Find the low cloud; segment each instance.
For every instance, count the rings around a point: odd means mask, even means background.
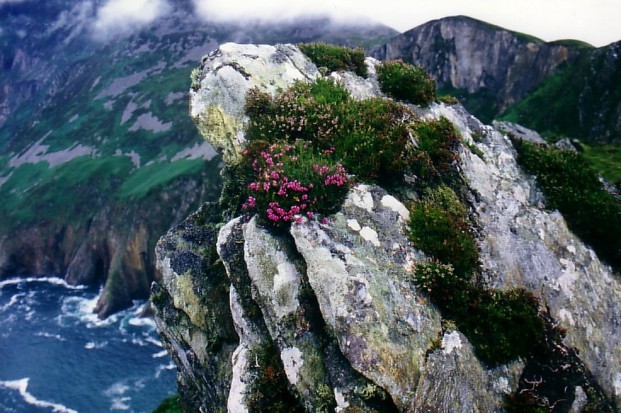
[[[350,19],[358,15],[353,8],[335,1],[319,0],[271,0],[267,3],[254,0],[192,0],[198,15],[206,20],[230,21],[249,20],[272,21],[285,21],[304,15],[329,15],[338,19]]]
[[[68,33],[64,40],[65,44],[71,42],[74,38],[90,28],[93,22],[95,13],[95,7],[92,1],[84,1],[74,5],[71,9],[61,12],[55,22],[51,26],[48,31],[48,35],[62,29],[66,30]]]
[[[166,0],[108,0],[97,12],[93,28],[97,37],[107,37],[126,34],[147,25],[170,10],[170,6]]]

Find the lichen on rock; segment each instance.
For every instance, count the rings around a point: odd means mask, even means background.
[[[503,411],[505,398],[517,390],[528,359],[490,367],[480,361],[467,337],[442,318],[440,312],[412,280],[416,265],[430,258],[410,245],[407,235],[410,210],[399,198],[376,185],[353,185],[337,212],[322,222],[301,217],[289,227],[271,228],[249,214],[240,214],[239,206],[221,205],[227,212],[208,208],[170,231],[158,245],[158,262],[163,278],[154,291],[159,330],[178,367],[181,399],[189,411],[407,411]],[[476,152],[461,145],[455,167],[467,182],[462,191],[469,201],[483,264],[483,281],[496,288],[523,287],[542,297],[552,316],[567,332],[563,346],[579,348],[584,364],[610,397],[619,399],[619,355],[614,346],[621,334],[615,322],[619,303],[618,281],[585,245],[568,231],[560,214],[542,209],[544,202],[532,179],[519,171],[509,139],[479,122],[459,107],[432,104],[429,109],[411,108],[427,119],[446,117],[457,127],[465,144],[477,146]],[[265,46],[226,44],[203,60],[192,95],[191,112],[203,134],[231,166],[238,163],[244,146],[246,92],[255,87],[272,94],[298,80],[311,80],[320,76],[316,67],[293,45]],[[373,59],[367,59],[370,76],[365,80],[345,71],[330,75],[360,98],[380,96]],[[580,406],[592,387],[575,391]],[[237,179],[232,167],[223,176]],[[398,194],[413,192],[404,187]]]

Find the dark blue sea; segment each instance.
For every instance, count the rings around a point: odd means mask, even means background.
[[[126,412],[152,412],[164,398],[175,393],[175,367],[157,337],[153,320],[139,317],[144,303],[136,302],[132,308],[101,321],[92,312],[99,292],[90,289],[71,287],[59,278],[31,278],[0,281],[0,412],[32,413],[47,412],[71,413]]]

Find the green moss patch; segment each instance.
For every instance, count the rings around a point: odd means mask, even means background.
[[[396,99],[418,105],[427,106],[435,100],[436,96],[436,85],[433,79],[423,68],[400,61],[391,61],[380,64],[377,69],[378,79],[382,92]]]
[[[430,185],[435,185],[443,183],[451,186],[455,184],[459,179],[455,165],[458,159],[457,149],[460,143],[460,135],[453,125],[448,119],[441,117],[440,119],[427,121],[418,123],[415,127],[415,132],[417,139],[417,147],[413,157],[412,169],[420,181],[420,186],[424,187]]]
[[[181,410],[179,402],[179,395],[175,395],[166,399],[155,409],[153,413],[181,413]]]
[[[471,231],[466,209],[451,189],[444,185],[434,190],[428,190],[423,201],[416,203],[411,211],[409,236],[415,247],[436,258],[442,263],[452,265],[456,273],[465,278],[469,277],[478,267],[478,251]]]
[[[299,49],[318,67],[325,67],[330,71],[345,70],[355,72],[358,76],[367,77],[368,72],[364,61],[365,57],[363,49],[354,49],[346,47],[323,43],[303,43],[298,45]]]
[[[545,194],[548,208],[557,209],[562,213],[570,229],[583,240],[594,248],[600,258],[612,265],[619,271],[621,267],[621,201],[605,189],[599,180],[597,174],[586,159],[580,153],[559,150],[553,147],[541,146],[532,143],[515,141],[514,144],[518,152],[518,162],[527,172],[536,176],[537,182]]]

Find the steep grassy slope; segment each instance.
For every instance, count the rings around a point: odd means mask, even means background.
[[[518,123],[542,132],[547,137],[567,136],[600,143],[621,143],[621,70],[621,41],[605,47],[589,51],[570,64],[566,64],[557,72],[545,80],[522,100],[510,108],[501,118]]]
[[[200,138],[188,113],[187,92],[190,88],[190,73],[202,57],[225,41],[291,42],[325,40],[360,45],[378,44],[396,33],[391,29],[377,24],[359,25],[341,24],[328,19],[300,20],[286,25],[234,24],[207,23],[196,19],[190,1],[176,0],[174,11],[133,35],[104,42],[93,41],[89,32],[62,19],[75,12],[76,2],[54,0],[37,9],[16,3],[0,5],[0,21],[3,32],[0,41],[0,85],[0,123],[0,234],[0,278],[24,274],[59,274],[76,283],[107,284],[97,310],[103,316],[130,304],[133,297],[147,297],[150,282],[155,278],[153,250],[156,240],[172,225],[196,209],[200,203],[218,197],[220,181],[219,171],[220,161],[211,147]]]

